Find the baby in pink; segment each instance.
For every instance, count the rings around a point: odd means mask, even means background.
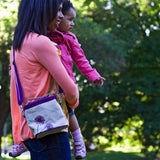
[[[81,72],[84,75],[93,83],[95,83],[99,86],[102,86],[105,79],[105,78],[101,77],[99,73],[94,69],[91,66],[86,58],[82,49],[75,35],[72,33],[70,31],[74,25],[73,19],[74,20],[76,16],[76,14],[75,9],[70,1],[66,0],[63,4],[63,7],[62,12],[64,16],[64,17],[61,22],[60,25],[56,31],[48,31],[47,35],[50,39],[52,41],[56,43],[57,43],[57,48],[62,51],[61,52],[61,61],[63,64],[69,75],[76,84],[76,81],[73,72],[73,61],[77,67]],[[80,159],[84,158],[86,155],[86,150],[82,136],[77,119],[76,118],[75,114],[70,114],[69,120],[70,122],[69,129],[71,133],[72,137],[74,141],[74,152],[75,158]],[[69,113],[73,113],[70,111],[69,109]]]

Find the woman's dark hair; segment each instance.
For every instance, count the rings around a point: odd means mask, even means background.
[[[21,0],[19,7],[18,16],[18,23],[15,29],[14,35],[13,44],[14,49],[16,49],[20,50],[25,36],[29,34],[29,32],[34,32],[40,35],[46,35],[47,31],[47,28],[48,24],[56,17],[60,4],[64,1],[62,0]]]
[[[73,8],[75,11],[75,8],[74,8],[72,3],[68,0],[64,0],[63,4],[62,13],[65,15],[67,11],[71,8]]]

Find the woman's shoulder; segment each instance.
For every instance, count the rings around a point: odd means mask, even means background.
[[[47,43],[50,41],[48,37],[43,35],[40,35],[36,33],[30,33],[28,37],[28,38],[32,43],[37,44],[35,43],[39,44],[44,43],[42,44]]]
[[[42,49],[40,48],[45,48],[46,45],[46,47],[53,46],[52,42],[51,44],[51,41],[47,36],[41,35],[34,33],[30,33],[28,37],[29,42],[31,47],[35,49],[37,48]]]

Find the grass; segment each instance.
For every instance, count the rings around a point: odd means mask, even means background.
[[[90,152],[88,153],[86,158],[83,160],[142,160],[143,157],[144,156],[139,153],[135,152],[130,152],[126,153],[121,151],[101,151],[97,152]],[[75,160],[74,157],[73,160]]]
[[[139,151],[135,152],[137,151],[132,151],[128,152],[124,151],[125,152],[121,151],[117,151],[109,150],[107,151],[98,151],[88,152],[87,157],[84,159],[82,160],[143,160],[144,156],[143,154],[139,153]],[[30,160],[29,157],[22,157],[22,155],[16,158],[10,158],[7,156],[4,157],[0,159],[1,160]],[[75,158],[72,158],[72,160],[75,160]]]

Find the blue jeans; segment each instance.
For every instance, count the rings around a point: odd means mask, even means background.
[[[71,160],[71,152],[68,135],[66,132],[61,132],[63,133],[58,133],[46,136],[42,138],[38,139],[29,139],[25,141],[24,142],[24,143],[27,147],[30,152],[31,156],[31,160]]]

